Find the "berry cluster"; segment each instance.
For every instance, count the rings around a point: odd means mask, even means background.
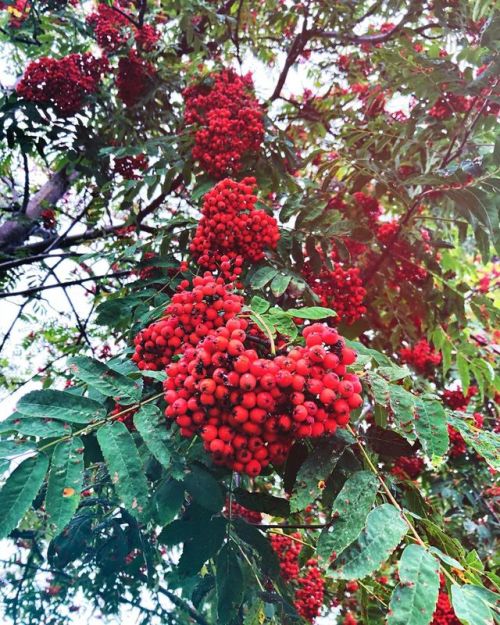
[[[56,225],[57,221],[55,211],[51,209],[45,209],[41,211],[40,216],[42,220],[43,227],[49,230],[53,229]]]
[[[214,186],[204,197],[201,218],[189,249],[201,266],[214,270],[222,261],[223,257],[227,257],[226,262],[233,260],[238,256],[253,263],[263,260],[265,248],[275,249],[280,236],[276,220],[264,211],[254,209],[257,198],[254,194],[255,178],[245,178],[240,183],[226,178]]]
[[[439,120],[449,120],[454,114],[466,112],[470,109],[471,103],[470,98],[452,93],[444,93],[434,104],[429,111],[428,114],[432,117]]]
[[[105,52],[110,53],[122,48],[127,42],[129,38],[131,30],[134,34],[135,40],[140,47],[145,50],[151,50],[157,42],[160,35],[151,25],[144,25],[139,28],[134,25],[124,12],[122,8],[108,5],[103,3],[98,3],[97,10],[87,17],[87,22],[94,31],[97,43]]]
[[[131,49],[126,57],[120,58],[118,65],[118,72],[116,81],[116,85],[118,89],[118,95],[125,105],[129,107],[135,106],[148,92],[155,76],[156,72],[152,64],[141,57],[135,49]]]
[[[43,57],[29,64],[22,78],[18,84],[16,90],[19,95],[27,100],[38,103],[52,105],[60,115],[71,115],[81,110],[85,103],[85,99],[88,95],[97,92],[102,74],[108,70],[108,63],[106,58],[98,59],[88,52],[84,54],[71,54],[60,59],[56,59],[49,57]]]
[[[391,269],[393,273],[395,285],[404,282],[410,282],[419,286],[428,279],[428,273],[426,269],[420,265],[416,256],[416,252],[411,244],[399,236],[394,242],[395,235],[399,232],[400,227],[397,220],[379,224],[375,235],[381,244],[386,245],[391,244],[390,255],[393,262]],[[428,246],[423,244],[423,250],[428,251]]]
[[[110,413],[110,417],[111,416],[119,415],[114,420],[124,423],[128,430],[132,432],[136,430],[135,426],[133,422],[133,418],[136,412],[137,412],[137,408],[131,408],[125,412],[122,412],[127,409],[119,404],[115,402],[115,405],[113,409]]]
[[[147,251],[142,255],[141,262],[143,263],[147,262],[148,264],[139,269],[138,273],[140,280],[146,280],[158,277],[159,273],[159,268],[150,262],[159,258],[156,253],[151,251]]]
[[[264,137],[263,112],[254,95],[251,74],[240,77],[231,68],[218,73],[212,74],[199,84],[186,88],[183,93],[186,105],[185,114],[185,123],[195,125],[194,137],[193,158],[199,161],[203,170],[217,179],[240,171],[243,165],[242,160],[244,156],[258,152]]]
[[[443,392],[443,400],[445,404],[453,410],[462,411],[466,410],[473,396],[475,396],[478,392],[478,388],[473,385],[469,387],[466,395],[465,396],[461,388],[454,390],[445,389]]]
[[[390,472],[399,479],[404,480],[412,479],[413,480],[418,478],[424,470],[425,466],[424,460],[422,458],[415,456],[402,456],[397,458]]]
[[[456,616],[445,588],[445,583],[443,578],[441,575],[441,587],[438,596],[438,598],[431,625],[460,625],[460,621]]]
[[[432,372],[433,369],[441,363],[441,352],[436,352],[426,339],[422,338],[413,346],[404,347],[398,351],[402,362],[409,364],[418,372],[423,374]]]
[[[356,267],[345,268],[343,263],[334,261],[332,271],[324,264],[319,273],[314,273],[310,262],[305,262],[301,273],[313,291],[320,297],[321,305],[332,308],[337,314],[336,321],[351,324],[365,314],[367,310],[363,303],[366,293],[360,274],[360,269]]]
[[[114,172],[121,175],[124,179],[131,180],[141,179],[142,173],[148,166],[148,160],[147,156],[143,154],[140,154],[135,156],[125,156],[120,158],[116,158],[114,164]]]
[[[303,545],[299,541],[301,537],[299,533],[295,533],[290,536],[283,534],[270,534],[271,544],[280,561],[280,569],[283,579],[293,585],[295,592],[294,602],[297,613],[311,623],[318,615],[323,604],[325,583],[317,564],[317,559],[308,559],[305,564],[306,571],[301,575],[298,559]]]
[[[262,514],[257,511],[250,510],[239,504],[234,501],[230,503],[229,499],[227,499],[223,513],[228,519],[230,515],[232,518],[241,518],[249,523],[254,524],[258,524],[262,522]]]

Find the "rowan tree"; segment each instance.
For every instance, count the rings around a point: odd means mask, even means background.
[[[2,309],[2,392],[5,408],[0,425],[0,536],[5,547],[0,588],[5,621],[16,625],[80,623],[94,609],[106,623],[133,617],[143,624],[254,625],[321,623],[411,625],[489,625],[498,620],[498,578],[493,557],[498,515],[498,357],[499,143],[495,130],[499,111],[499,13],[484,0],[380,1],[117,0],[95,4],[61,0],[7,0],[0,4],[0,43],[4,64],[0,110],[0,270]]]

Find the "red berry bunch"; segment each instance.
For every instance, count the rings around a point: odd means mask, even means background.
[[[263,112],[253,93],[253,83],[250,73],[240,78],[233,69],[226,69],[218,73],[212,74],[199,84],[186,88],[183,93],[185,100],[185,123],[195,125],[194,137],[193,158],[199,161],[203,170],[216,178],[222,178],[229,174],[233,174],[241,170],[243,157],[259,152],[264,135]]]
[[[126,156],[115,159],[114,168],[114,172],[121,175],[124,179],[131,180],[141,179],[142,173],[148,166],[148,157],[144,154],[140,154],[135,156]]]
[[[466,112],[470,109],[471,105],[470,99],[464,96],[452,93],[444,93],[434,104],[429,111],[428,114],[432,117],[439,120],[449,120],[454,114]]]
[[[138,271],[139,278],[142,280],[147,280],[156,277],[159,273],[158,268],[152,264],[147,264]],[[150,261],[159,258],[155,252],[149,251],[142,254],[141,262]]]
[[[460,621],[456,616],[453,609],[447,592],[446,592],[444,579],[441,576],[441,588],[438,595],[437,604],[433,615],[433,619],[430,625],[460,625]]]
[[[391,470],[392,474],[400,479],[405,480],[411,479],[413,480],[418,478],[424,470],[425,466],[424,460],[422,458],[415,456],[402,456],[397,458]]]
[[[131,408],[125,412],[126,408],[116,402],[114,407],[109,416],[120,415],[113,419],[124,423],[128,430],[132,432],[136,430],[135,426],[133,422],[133,418],[138,409],[136,408]],[[124,414],[118,414],[122,412]]]
[[[227,257],[226,262],[233,260],[238,256],[253,263],[263,260],[265,248],[275,249],[280,236],[276,220],[264,211],[254,209],[257,198],[254,192],[256,182],[254,178],[245,178],[240,183],[227,178],[214,186],[204,197],[201,218],[189,249],[200,265],[212,270],[216,269],[222,261],[223,257]]]
[[[283,534],[270,534],[271,545],[279,557],[281,574],[285,581],[290,582],[295,590],[294,604],[300,616],[312,623],[320,611],[323,604],[325,582],[315,559],[309,559],[305,564],[305,572],[301,575],[298,559],[302,548],[301,543],[296,540],[301,538],[300,533],[295,533],[290,536]]]
[[[428,273],[426,269],[420,265],[413,247],[409,242],[399,237],[393,243],[395,235],[399,232],[399,224],[397,220],[393,220],[379,225],[376,232],[377,239],[384,245],[391,245],[390,254],[393,262],[391,268],[394,275],[394,284],[395,286],[403,282],[410,282],[414,284],[419,285],[426,281],[428,277]],[[427,244],[423,244],[423,250],[428,251],[429,247]]]
[[[97,92],[102,74],[108,70],[108,61],[104,58],[98,59],[88,52],[83,54],[71,54],[60,59],[56,59],[49,57],[43,57],[30,63],[16,89],[18,95],[30,101],[53,106],[59,114],[66,116],[71,115],[81,110],[84,106],[86,97],[91,94]]]
[[[144,25],[138,29],[127,16],[122,7],[115,7],[100,2],[97,6],[97,11],[88,16],[86,21],[94,31],[97,43],[104,50],[108,53],[114,52],[124,46],[127,42],[132,31],[138,46],[145,50],[151,50],[159,39],[159,33],[150,25]]]
[[[131,107],[137,104],[148,92],[155,76],[156,72],[152,64],[141,57],[136,50],[131,49],[126,57],[120,58],[118,65],[118,73],[116,83],[118,90],[118,95],[127,107]]]
[[[56,217],[55,211],[51,209],[45,209],[41,211],[40,217],[42,218],[43,227],[50,230],[55,227],[57,222]]]
[[[313,291],[320,297],[321,305],[332,308],[337,314],[336,321],[351,324],[365,314],[367,310],[363,303],[366,293],[360,274],[360,269],[356,267],[345,268],[342,262],[333,262],[333,271],[324,264],[319,273],[314,273],[309,261],[303,265],[302,274]]]
[[[402,362],[410,365],[418,372],[424,374],[429,373],[437,366],[441,363],[441,352],[436,352],[426,339],[422,337],[415,345],[406,347],[399,350],[399,354]]]
[[[227,518],[231,514],[231,518],[241,518],[247,521],[248,523],[257,524],[262,522],[262,515],[260,512],[251,510],[248,509],[234,501],[230,505],[229,499],[227,499],[223,513]]]
[[[209,273],[202,277],[196,277],[193,281],[193,289],[187,279],[181,283],[178,293],[174,294],[161,320],[154,323],[138,333],[134,340],[135,352],[132,358],[140,370],[163,370],[169,365],[173,356],[181,353],[186,346],[195,346],[211,332],[223,325],[241,311],[243,304],[243,297],[229,291],[221,278],[216,279]]]
[[[465,396],[461,388],[454,390],[445,389],[443,393],[443,400],[445,404],[453,410],[464,411],[466,410],[473,396],[475,396],[478,392],[477,386],[470,386]]]
[[[253,347],[251,325],[247,319],[234,316],[193,347],[185,347],[182,358],[166,367],[168,377],[164,383],[167,418],[175,420],[182,436],[191,437],[199,433],[204,442],[205,449],[212,454],[214,463],[254,477],[271,463],[282,464],[292,443],[297,438],[317,437],[334,432],[338,426],[345,426],[349,420],[351,410],[362,405],[361,385],[356,375],[346,373],[346,367],[355,361],[356,353],[347,347],[335,329],[318,323],[306,327],[303,331],[306,347],[294,347],[286,354],[275,356],[266,351],[260,356]],[[211,280],[209,275],[203,278],[195,280]]]

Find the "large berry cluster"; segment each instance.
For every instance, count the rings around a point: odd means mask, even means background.
[[[310,263],[306,262],[303,267],[302,274],[313,291],[319,296],[322,305],[334,309],[337,315],[337,321],[352,324],[368,311],[363,303],[366,293],[360,274],[360,269],[356,267],[345,268],[343,263],[334,261],[332,271],[324,264],[318,274],[314,272]]]
[[[470,99],[464,96],[452,93],[444,93],[434,104],[429,111],[428,114],[432,117],[439,120],[449,120],[454,114],[459,113],[466,112],[470,109],[471,103]]]
[[[238,256],[253,263],[263,260],[265,248],[275,249],[280,236],[276,220],[264,211],[254,209],[257,198],[253,193],[256,182],[254,178],[245,178],[240,183],[226,178],[218,183],[204,196],[202,216],[190,247],[191,252],[201,266],[214,270],[218,267],[224,256],[233,261]]]
[[[271,544],[280,561],[280,569],[283,579],[293,585],[295,592],[294,603],[298,614],[311,623],[319,613],[323,604],[325,583],[317,564],[317,560],[313,559],[306,560],[305,569],[302,575],[299,563],[299,558],[302,547],[300,533],[295,533],[289,536],[284,534],[270,534]]]
[[[30,63],[16,88],[17,94],[30,101],[51,105],[62,115],[71,115],[82,109],[86,98],[89,94],[95,93],[98,89],[102,74],[108,70],[108,63],[106,58],[99,59],[88,53],[83,54],[71,54],[60,59],[44,57]]]
[[[399,354],[402,361],[412,366],[418,372],[423,374],[432,372],[433,369],[441,363],[441,353],[435,351],[430,343],[425,338],[421,338],[415,345],[406,347],[399,350]]]
[[[438,596],[438,598],[431,625],[460,625],[460,621],[456,616],[450,601],[448,593],[446,592],[445,583],[443,578],[441,575],[441,587]]]
[[[400,236],[395,241],[395,237],[399,232],[400,226],[397,220],[379,224],[375,235],[381,244],[390,245],[390,253],[393,263],[391,267],[394,277],[395,283],[410,282],[414,284],[419,285],[426,281],[428,277],[428,273],[426,269],[420,265],[415,250],[411,244]],[[423,249],[427,250],[428,246],[423,244]]]
[[[423,458],[416,456],[402,456],[397,458],[391,470],[392,474],[402,480],[415,479],[419,477],[424,470],[425,466]]]
[[[188,437],[200,434],[215,462],[255,477],[270,463],[282,464],[295,438],[318,437],[348,423],[351,411],[361,405],[361,384],[354,374],[347,373],[346,367],[355,361],[356,353],[347,347],[337,331],[323,324],[316,323],[303,328],[305,347],[295,347],[279,355],[272,354],[266,339],[259,335],[260,331],[243,316],[238,316],[242,309],[243,299],[229,290],[221,278],[215,278],[208,272],[203,276],[194,277],[192,289],[188,281],[184,281],[166,309],[164,318],[141,331],[135,338],[135,352],[132,359],[141,370],[168,370],[164,385],[167,408],[164,414],[179,425],[181,435]],[[182,356],[173,363],[174,355]]]
[[[466,410],[473,396],[475,396],[478,392],[478,388],[473,385],[469,387],[466,396],[460,388],[454,390],[446,389],[443,392],[443,400],[445,404],[453,410],[464,411]]]
[[[257,511],[250,510],[234,501],[230,502],[229,497],[226,501],[225,507],[223,513],[225,517],[237,518],[241,518],[252,524],[258,524],[262,522],[262,514]]]
[[[199,84],[186,88],[183,93],[186,105],[185,114],[185,123],[195,125],[193,154],[193,158],[199,161],[204,171],[217,178],[238,172],[242,167],[242,157],[259,151],[264,135],[263,112],[254,95],[251,74],[240,77],[232,69],[226,69],[221,72],[212,74]]]
[[[118,95],[125,105],[129,107],[136,105],[147,93],[156,74],[156,72],[152,64],[141,57],[135,49],[131,49],[126,57],[120,58],[118,65],[118,73],[116,83],[118,90]]]

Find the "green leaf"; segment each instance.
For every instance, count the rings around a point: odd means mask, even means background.
[[[35,443],[31,442],[27,442],[17,439],[13,440],[4,440],[0,441],[0,458],[8,458],[23,455],[30,451],[33,451],[36,447]]]
[[[184,541],[184,548],[178,566],[178,571],[181,576],[191,576],[196,574],[208,559],[216,555],[223,543],[226,533],[227,521],[221,517],[215,517],[202,524],[194,524],[195,532],[190,534],[189,538]]]
[[[429,547],[429,552],[434,553],[437,557],[450,566],[459,570],[464,570],[464,568],[459,561],[452,557],[446,554],[442,551],[436,547]]]
[[[214,185],[214,181],[205,181],[200,184],[196,187],[195,187],[191,193],[191,197],[193,201],[197,201],[211,189]]]
[[[62,530],[71,519],[77,508],[80,500],[80,494],[83,482],[83,442],[79,437],[67,441],[63,441],[57,444],[52,455],[45,504],[49,522],[56,532]]]
[[[17,404],[17,411],[25,415],[47,419],[53,419],[82,424],[87,424],[96,420],[103,419],[106,415],[106,409],[96,401],[72,393],[55,390],[41,390],[39,391],[33,391],[22,397]]]
[[[234,497],[239,504],[251,510],[261,512],[275,516],[286,518],[290,515],[290,503],[285,499],[277,497],[265,492],[249,492],[241,488],[236,488],[234,491]]]
[[[369,471],[358,471],[348,478],[333,503],[331,516],[333,520],[330,526],[323,529],[318,540],[317,551],[319,558],[325,562],[327,566],[346,548],[357,539],[363,528],[369,512],[374,503],[378,487],[378,482],[375,476]]]
[[[0,539],[7,537],[11,531],[15,528],[26,512],[35,498],[42,484],[46,474],[48,466],[48,457],[44,454],[38,454],[27,459],[23,462],[11,473],[0,491]]]
[[[351,580],[362,579],[379,569],[397,547],[408,530],[408,526],[397,509],[390,504],[383,504],[370,512],[367,518],[366,526],[356,542],[343,551],[334,564],[334,571],[330,570],[329,575],[336,579],[346,579]]]
[[[142,380],[134,380],[120,373],[101,362],[85,356],[78,356],[70,359],[69,364],[76,378],[81,380],[96,389],[104,395],[116,398],[123,404],[136,402],[140,401],[142,393]]]
[[[489,606],[490,601],[486,597],[481,591],[486,590],[478,586],[470,585],[466,585],[460,586],[456,585],[452,585],[451,592],[452,605],[456,615],[461,622],[465,625],[493,625],[493,613]],[[496,598],[498,602],[498,596]]]
[[[465,419],[450,415],[448,421],[455,429],[459,431],[468,446],[475,450],[478,454],[484,458],[491,467],[497,471],[500,470],[500,438],[499,434],[492,431],[482,430],[475,428],[473,429],[471,424]]]
[[[25,436],[30,436],[42,438],[61,437],[71,432],[70,426],[54,420],[49,420],[33,417],[27,417],[19,413],[15,412],[6,419],[0,422],[0,432],[15,431]]]
[[[426,454],[432,458],[442,456],[447,452],[449,443],[445,411],[441,403],[435,400],[428,400],[416,398],[415,430]]]
[[[157,513],[157,518],[161,525],[166,525],[172,521],[178,513],[184,502],[184,485],[173,479],[167,479],[160,484],[154,495],[154,501]]]
[[[459,352],[457,356],[457,366],[461,382],[463,393],[466,395],[470,384],[470,376],[468,363],[465,357]]]
[[[313,320],[317,320],[336,316],[335,311],[329,308],[321,307],[306,307],[298,309],[289,309],[285,312],[290,316],[299,318],[304,319]]]
[[[63,568],[69,563],[74,561],[82,555],[92,539],[92,514],[89,510],[84,510],[73,518],[63,532],[54,538],[49,544],[47,553],[49,564],[58,568]]]
[[[190,472],[186,476],[184,481],[186,490],[192,497],[195,502],[212,512],[219,512],[223,507],[225,502],[225,498],[219,482],[215,479],[207,469],[199,465],[193,465]]]
[[[236,551],[230,543],[226,543],[219,553],[216,562],[217,613],[218,617],[217,622],[222,625],[231,623],[243,600],[243,575],[238,556]]]
[[[119,497],[131,513],[142,519],[147,517],[148,505],[148,487],[145,475],[142,471],[142,464],[134,441],[126,426],[121,422],[116,421],[100,428],[97,432],[97,438],[107,465],[111,481]]]
[[[250,302],[250,308],[255,312],[259,314],[263,314],[267,312],[270,306],[270,304],[264,299],[258,296],[253,296]]]
[[[414,441],[416,438],[414,431],[414,411],[416,398],[410,393],[400,386],[394,385],[390,385],[389,390],[389,403],[394,415],[395,420],[400,429],[400,433],[409,441]]]
[[[253,289],[260,289],[266,285],[276,276],[278,272],[274,267],[264,266],[257,269],[250,279],[250,284]]]
[[[328,478],[338,461],[342,452],[338,447],[338,441],[334,439],[325,439],[318,442],[298,471],[293,493],[290,502],[291,512],[296,512],[304,509],[318,497],[322,490],[320,483]]]
[[[275,297],[280,297],[285,292],[293,276],[289,275],[277,274],[273,279],[271,283],[271,291]]]
[[[428,625],[431,621],[437,601],[439,589],[439,565],[435,558],[430,555],[426,549],[419,545],[411,544],[404,549],[399,565],[399,583],[392,593],[387,621],[387,625]]]
[[[250,524],[240,518],[235,518],[231,524],[239,538],[252,548],[259,557],[259,568],[263,573],[272,577],[279,574],[280,568],[279,561],[277,555],[273,549],[267,536],[256,526]]]
[[[147,404],[142,406],[138,412],[134,415],[133,420],[135,426],[150,451],[162,466],[168,469],[171,463],[171,454],[168,445],[169,437],[164,416],[158,407],[150,404]]]

